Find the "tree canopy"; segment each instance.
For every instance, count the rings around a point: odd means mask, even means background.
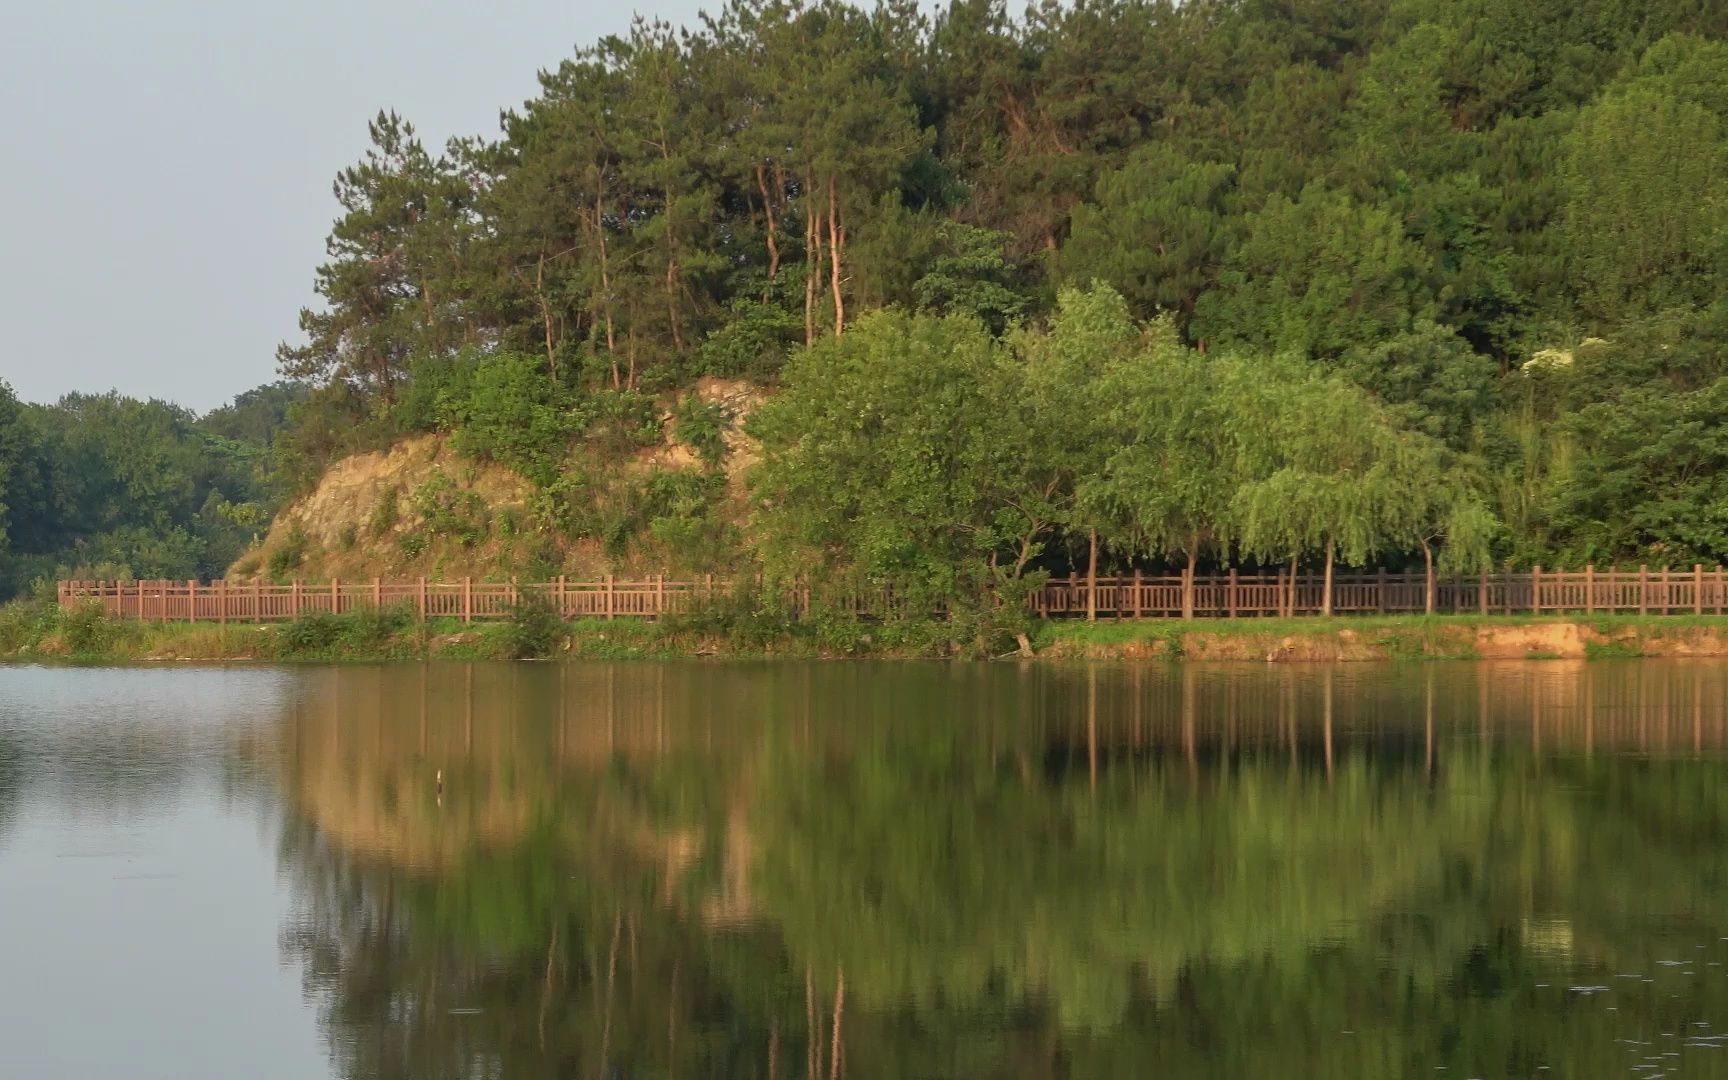
[[[1182,499],[1153,482],[1212,404],[1185,395],[1124,400],[1136,377],[1097,355],[1063,373],[1078,385],[1058,408],[1031,357],[1060,355],[1064,296],[1108,286],[1136,326],[1168,339],[1162,378],[1182,379],[1220,355],[1292,393],[1309,376],[1338,417],[1441,442],[1446,454],[1386,452],[1384,461],[1434,461],[1486,537],[1497,562],[1727,560],[1714,389],[1728,371],[1728,18],[1693,0],[1285,3],[1037,2],[1018,12],[1000,0],[952,0],[933,13],[909,0],[731,0],[691,27],[641,20],[541,73],[538,93],[502,113],[499,131],[426,147],[407,118],[386,108],[368,123],[372,149],[335,179],[336,215],[298,339],[280,349],[283,374],[307,384],[272,443],[280,482],[301,489],[333,458],[418,430],[492,429],[457,443],[520,468],[560,505],[593,487],[570,459],[585,443],[640,448],[702,378],[745,378],[798,395],[772,428],[791,441],[790,414],[839,425],[843,413],[812,404],[826,363],[862,388],[872,354],[883,366],[873,401],[911,416],[925,405],[886,399],[928,385],[894,349],[952,346],[1000,380],[988,393],[1029,400],[967,412],[974,444],[992,444],[1009,414],[1021,428],[1023,490],[989,498],[1023,521],[975,520],[973,536],[1035,535],[1032,561],[1060,571],[1102,542],[1105,562],[1263,557],[1316,556],[1327,534],[1352,557],[1416,563],[1426,526],[1376,526],[1355,470],[1324,498],[1313,467],[1275,481],[1313,497],[1327,524],[1246,538],[1242,504],[1178,545],[1159,535]],[[1660,424],[1663,449],[1637,464],[1633,444]],[[1022,562],[1006,543],[981,564]]]

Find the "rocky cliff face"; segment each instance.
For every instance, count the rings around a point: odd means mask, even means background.
[[[679,513],[699,514],[715,536],[742,520],[746,508],[743,475],[756,460],[757,446],[742,429],[743,421],[764,398],[762,389],[746,382],[711,379],[699,383],[695,396],[724,415],[721,462],[713,467],[681,432],[669,402],[663,418],[664,441],[624,457],[607,458],[588,447],[572,446],[568,472],[572,482],[544,491],[509,468],[460,455],[443,434],[405,437],[387,449],[350,456],[332,465],[312,491],[291,503],[277,517],[262,540],[228,570],[230,580],[273,579],[492,578],[565,574],[581,578],[690,570],[690,554],[656,541],[656,478],[681,477],[703,492],[704,504],[693,511],[683,497]],[[709,559],[724,559],[728,551],[706,550]]]

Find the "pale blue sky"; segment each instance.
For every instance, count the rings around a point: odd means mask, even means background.
[[[453,134],[494,134],[498,111],[534,95],[536,73],[604,34],[626,30],[633,10],[685,24],[716,0],[640,0],[613,4],[574,0],[276,0],[18,0],[0,7],[0,114],[7,128],[0,150],[0,278],[0,376],[27,400],[50,401],[73,389],[164,397],[202,411],[275,376],[274,346],[295,333],[297,310],[313,301],[312,278],[335,207],[330,188],[334,173],[364,153],[368,117],[391,107],[415,123],[431,148]]]

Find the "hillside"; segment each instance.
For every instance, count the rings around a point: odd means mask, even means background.
[[[573,444],[561,467],[587,482],[546,490],[508,466],[463,453],[448,434],[416,434],[397,439],[387,449],[352,454],[331,464],[312,490],[281,509],[263,539],[228,568],[230,580],[429,577],[434,579],[571,576],[592,579],[608,574],[713,571],[736,555],[728,546],[694,543],[686,534],[723,539],[743,516],[743,472],[756,459],[757,447],[740,427],[764,395],[748,382],[709,378],[695,385],[694,398],[723,416],[717,455],[682,437],[669,403],[659,422],[660,442],[617,455],[592,445]]]

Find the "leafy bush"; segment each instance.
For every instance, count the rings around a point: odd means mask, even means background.
[[[303,564],[310,544],[309,538],[300,524],[296,522],[290,528],[282,543],[269,554],[266,566],[271,577],[281,577]]]
[[[375,538],[384,536],[394,528],[399,520],[400,512],[399,505],[401,492],[399,487],[393,485],[381,492],[369,513],[367,523],[368,534]]]
[[[316,612],[302,615],[283,625],[278,635],[278,641],[284,654],[290,656],[302,656],[327,652],[341,639],[343,632],[343,623],[341,618],[330,613]]]
[[[637,391],[608,389],[596,392],[591,399],[591,419],[587,432],[589,443],[601,455],[622,457],[642,448],[657,445],[662,441],[661,416],[653,398]]]
[[[101,603],[89,601],[61,614],[60,621],[61,634],[68,649],[74,656],[85,656],[99,654],[116,636],[115,622],[107,618]]]
[[[583,428],[583,413],[544,372],[542,359],[517,353],[496,353],[477,359],[467,384],[458,390],[454,384],[443,391],[439,401],[439,416],[452,431],[452,444],[466,454],[506,464],[537,484],[551,483],[566,455],[571,437]]]
[[[440,472],[435,474],[412,493],[411,504],[426,528],[433,533],[452,536],[466,547],[472,547],[484,541],[490,533],[489,511],[483,498],[476,493],[461,491],[448,475]]]
[[[341,628],[341,639],[344,644],[362,649],[380,647],[415,621],[415,610],[411,604],[404,603],[379,608],[363,607],[343,617],[344,624]]]
[[[567,634],[567,625],[547,599],[536,595],[528,595],[520,598],[511,610],[511,617],[499,637],[502,658],[511,659],[545,658],[552,655]]]
[[[688,394],[679,399],[673,414],[678,439],[692,448],[700,460],[711,469],[719,467],[724,460],[726,452],[725,434],[730,424],[731,417],[725,406],[717,402],[706,402],[694,394]]]
[[[746,298],[733,301],[726,320],[705,339],[699,348],[697,365],[700,373],[724,377],[769,381],[776,378],[794,348],[802,341],[804,330],[803,319],[782,305]]]

